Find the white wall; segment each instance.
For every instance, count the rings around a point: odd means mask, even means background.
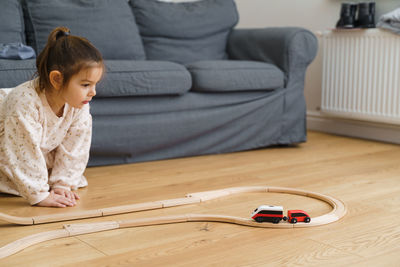
[[[240,19],[238,26],[240,28],[278,26],[299,26],[314,30],[318,30],[328,28],[333,26],[338,17],[340,6],[340,2],[333,0],[235,0],[239,11]]]
[[[281,26],[297,26],[306,28],[315,33],[319,31],[334,28],[338,18],[339,20],[341,3],[346,1],[334,0],[236,0],[240,18],[237,28],[255,28]],[[305,84],[305,94],[308,113],[318,113],[321,101],[322,63],[321,50],[319,50],[316,58],[312,64],[308,67]],[[376,21],[383,14],[400,7],[400,0],[376,0]],[[338,133],[348,135],[357,136],[354,127],[349,127],[353,122],[352,121],[333,125],[321,125],[322,129],[326,126],[331,129],[330,132]],[[394,139],[400,142],[400,138],[393,138],[387,136],[393,134],[383,134],[386,136],[381,138],[372,131],[372,137],[366,136],[368,138],[393,142]],[[368,132],[364,129],[359,127],[359,132]],[[336,127],[343,127],[348,129],[339,129]],[[358,137],[364,137],[359,135]]]

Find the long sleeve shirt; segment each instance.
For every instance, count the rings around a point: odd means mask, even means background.
[[[80,109],[71,107],[66,103],[61,117],[56,116],[48,103],[44,93],[37,93],[34,88],[34,81],[28,81],[13,89],[5,96],[5,91],[0,94],[0,192],[23,196],[32,205],[41,201],[49,195],[50,188],[63,188],[73,190],[87,185],[87,181],[83,174],[88,162],[92,127],[92,118],[89,112],[89,104]]]

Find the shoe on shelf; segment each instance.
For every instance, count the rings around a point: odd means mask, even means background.
[[[340,18],[336,24],[336,28],[349,29],[351,29],[355,27],[356,17],[357,4],[353,3],[342,3],[341,8],[340,14]]]
[[[375,2],[364,2],[358,4],[358,13],[355,25],[358,28],[375,28]]]

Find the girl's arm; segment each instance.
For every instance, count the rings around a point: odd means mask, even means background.
[[[87,182],[83,174],[87,165],[91,141],[92,125],[92,118],[89,112],[89,106],[87,105],[80,110],[79,110],[64,139],[57,149],[56,148],[54,163],[49,179],[49,183],[52,189],[57,189],[57,188],[69,190],[73,189],[74,190],[79,187],[86,186]]]
[[[48,176],[45,159],[40,149],[40,145],[42,130],[42,126],[38,121],[38,111],[34,112],[26,110],[16,110],[5,117],[4,124],[4,136],[3,138],[4,144],[3,148],[6,156],[4,159],[5,163],[3,167],[8,176],[16,186],[19,193],[33,205],[43,200],[49,196],[49,187],[47,183]]]

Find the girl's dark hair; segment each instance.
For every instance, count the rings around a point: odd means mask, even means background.
[[[49,78],[50,71],[56,70],[60,71],[63,76],[62,88],[66,87],[72,76],[78,73],[83,69],[91,67],[99,66],[104,69],[104,65],[101,53],[86,39],[78,36],[70,35],[70,30],[65,27],[56,27],[50,34],[46,45],[37,57],[36,62],[38,82],[36,89],[39,92],[52,88]]]

